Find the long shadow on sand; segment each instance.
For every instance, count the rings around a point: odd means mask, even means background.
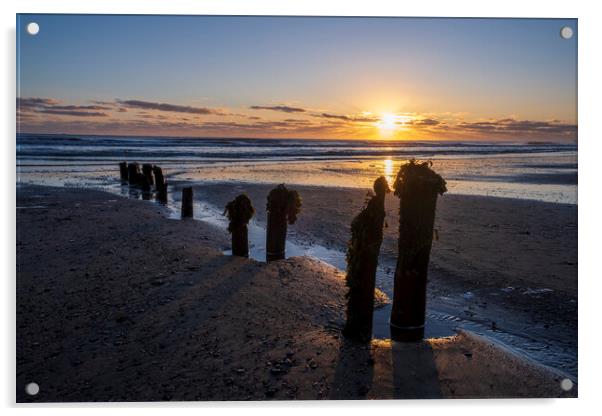
[[[400,399],[411,399],[415,398],[426,399],[441,398],[442,395],[438,373],[432,348],[429,343],[423,341],[418,343],[406,343],[392,342],[390,350],[392,362],[393,398]]]
[[[335,371],[333,383],[330,390],[330,398],[342,400],[359,399],[365,399],[367,394],[371,389],[374,367],[374,361],[372,357],[370,343],[363,343],[343,338],[339,350],[339,359]]]
[[[355,399],[427,399],[442,398],[442,394],[439,377],[432,348],[428,342],[410,343],[400,343],[387,340],[376,340],[365,344],[347,340],[343,340],[339,352],[339,357],[331,389],[330,398],[346,400]]]

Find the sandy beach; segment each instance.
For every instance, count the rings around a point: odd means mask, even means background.
[[[576,397],[577,386],[565,393],[559,386],[564,374],[516,354],[485,337],[466,332],[413,344],[398,344],[382,338],[365,345],[348,342],[339,334],[344,320],[344,275],[333,267],[310,257],[295,257],[269,264],[221,254],[230,245],[227,231],[202,221],[166,219],[166,209],[160,205],[91,190],[22,186],[17,191],[17,401],[107,401],[416,398],[523,397]],[[488,310],[510,306],[504,300],[512,298],[513,316],[527,316],[534,336],[563,335],[576,346],[576,206],[474,197],[445,196],[441,200],[437,223],[440,238],[433,247],[430,300],[474,286],[473,294],[460,309],[487,317]],[[349,219],[360,209],[365,192],[358,190],[298,187],[305,204],[298,223],[290,228],[291,238],[335,248],[344,248]],[[228,187],[216,185],[195,188],[196,197],[221,207],[244,188],[254,202],[259,224],[265,219],[264,204],[267,185]],[[383,265],[395,260],[396,199],[387,197],[388,224],[383,251]],[[40,385],[40,395],[27,397],[22,387],[33,380]]]
[[[576,376],[577,330],[577,207],[572,205],[513,199],[447,194],[439,198],[435,227],[438,240],[433,243],[429,277],[429,303],[442,312],[480,323],[484,327],[520,335],[523,339],[516,345],[527,352],[555,348],[565,357],[555,357],[547,362]],[[351,220],[362,208],[367,190],[344,188],[295,186],[302,196],[304,203],[298,222],[289,229],[290,238],[310,246],[316,244],[342,252],[346,250]],[[257,223],[265,225],[265,197],[273,185],[239,184],[197,186],[196,199],[221,207],[239,193],[244,192],[251,197],[257,211]],[[397,254],[398,218],[399,199],[390,194],[386,199],[387,225],[379,262],[383,270],[376,285],[391,296]],[[533,345],[519,345],[528,338],[537,342]],[[175,198],[180,197],[176,187]]]

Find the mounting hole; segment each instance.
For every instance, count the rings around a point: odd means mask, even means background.
[[[26,27],[27,33],[31,35],[37,35],[39,32],[40,28],[37,22],[30,22]]]
[[[25,386],[25,390],[28,395],[33,396],[37,395],[39,393],[40,389],[39,385],[33,381]]]
[[[566,378],[560,382],[561,389],[565,391],[570,391],[573,387],[573,383],[570,379]]]
[[[567,25],[560,30],[560,34],[562,38],[567,40],[572,38],[573,36],[573,29]]]

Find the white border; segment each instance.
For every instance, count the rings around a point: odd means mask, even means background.
[[[600,357],[595,357],[600,339],[599,309],[602,274],[595,261],[602,234],[596,214],[602,201],[598,184],[600,159],[602,152],[600,129],[596,124],[600,119],[598,101],[600,95],[602,19],[594,1],[543,1],[507,0],[496,2],[459,0],[447,1],[424,0],[409,2],[398,1],[310,0],[299,1],[235,0],[230,1],[176,0],[151,1],[131,0],[53,0],[24,0],[10,2],[5,0],[1,3],[3,32],[2,77],[4,95],[0,112],[4,134],[2,141],[2,162],[5,191],[2,205],[4,238],[1,252],[4,271],[2,282],[2,323],[0,392],[3,405],[14,408],[14,394],[15,362],[14,358],[15,310],[14,303],[15,283],[15,13],[112,13],[135,14],[235,14],[371,16],[542,17],[579,18],[579,290],[579,400],[504,400],[340,402],[219,403],[159,404],[130,404],[109,411],[126,414],[146,408],[143,412],[162,413],[171,408],[192,413],[225,410],[263,416],[266,412],[278,414],[334,413],[341,409],[344,413],[391,412],[445,412],[446,416],[458,414],[506,414],[518,411],[543,412],[551,415],[593,411],[599,392]],[[50,414],[81,413],[80,407],[91,413],[104,412],[115,405],[48,405],[43,411]],[[28,414],[41,406],[22,406]]]

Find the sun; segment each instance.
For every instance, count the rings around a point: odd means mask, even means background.
[[[381,119],[378,124],[379,129],[383,130],[384,131],[391,131],[395,130],[398,126],[398,118],[399,117],[394,114],[390,113],[384,113],[381,117]]]
[[[405,131],[411,128],[411,122],[413,118],[411,115],[403,114],[386,113],[382,113],[380,119],[376,122],[376,126],[377,126],[380,132],[381,137],[390,137],[397,133],[401,131]]]

